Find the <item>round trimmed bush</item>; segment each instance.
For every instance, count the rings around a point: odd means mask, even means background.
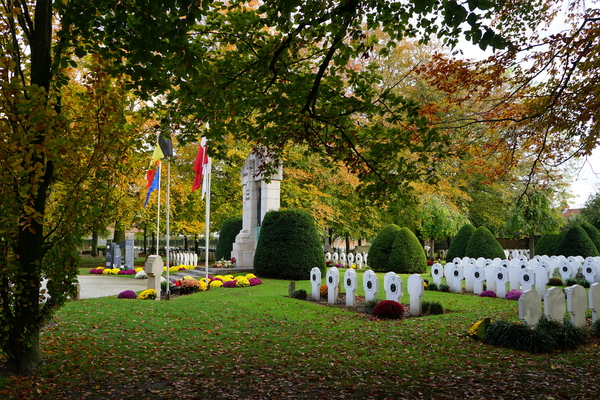
[[[470,224],[464,224],[459,230],[452,240],[447,253],[446,261],[451,262],[455,258],[463,258],[469,241],[472,235],[476,230],[474,226]]]
[[[556,249],[557,254],[567,257],[572,256],[580,256],[584,258],[589,257],[596,257],[600,255],[596,247],[584,229],[581,226],[577,225],[569,229]]]
[[[588,222],[584,222],[579,225],[586,231],[586,232],[596,247],[596,249],[600,251],[600,231],[594,226]]]
[[[424,250],[419,241],[412,231],[404,226],[395,236],[388,261],[387,270],[403,274],[424,273],[427,269],[427,259]]]
[[[231,253],[236,237],[242,229],[242,223],[243,219],[241,215],[228,217],[224,222],[221,227],[218,243],[215,252],[215,260],[227,259],[226,260],[231,259]]]
[[[309,280],[311,268],[318,267],[325,275],[325,260],[320,239],[313,218],[307,211],[296,209],[289,209],[285,210],[273,210],[266,213],[262,224],[254,258],[254,265],[255,273],[262,277],[291,280]]]
[[[294,291],[292,297],[296,299],[302,300],[306,300],[307,298],[307,294],[306,290],[302,289]]]
[[[559,278],[551,277],[548,282],[548,286],[562,286],[564,285],[562,280],[563,279]]]
[[[394,241],[397,235],[402,230],[399,226],[394,224],[390,224],[385,227],[377,236],[373,241],[369,250],[368,258],[371,269],[375,271],[384,272],[388,272],[388,263]]]
[[[549,256],[554,255],[554,251],[557,239],[559,235],[555,233],[545,233],[540,237],[535,245],[535,254],[542,255],[547,255]]]
[[[373,315],[380,318],[391,319],[399,319],[403,317],[404,311],[404,307],[399,303],[395,301],[391,300],[385,300],[376,305],[373,311]]]
[[[486,227],[482,226],[474,231],[467,245],[464,256],[476,259],[480,257],[492,259],[497,258],[503,259],[505,256],[503,248]]]

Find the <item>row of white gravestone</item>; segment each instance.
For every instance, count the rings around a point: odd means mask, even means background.
[[[169,262],[172,266],[187,265],[198,266],[198,255],[194,252],[190,251],[190,252],[175,251],[170,253],[170,258]]]
[[[362,269],[363,267],[367,265],[367,260],[368,254],[364,252],[355,254],[351,253],[346,254],[342,252],[343,253],[332,252],[326,252],[325,257],[326,261],[331,261],[335,264],[339,263],[342,267],[346,267],[355,264],[358,269]]]
[[[564,294],[561,288],[553,287],[549,289],[542,295],[533,290],[528,290],[523,293],[519,300],[519,317],[521,321],[531,326],[536,326],[543,314],[549,319],[562,322],[567,311],[572,324],[579,327],[586,327],[586,315],[588,308],[591,310],[593,323],[597,320],[600,309],[600,283],[593,283],[586,295],[585,289],[579,285],[574,285],[566,288]]]
[[[422,314],[422,297],[424,290],[424,282],[422,278],[419,274],[414,274],[408,277],[407,286],[410,299],[410,314],[414,316],[418,316]],[[404,291],[402,279],[395,272],[387,272],[384,277],[384,290],[386,294],[386,300],[392,300],[399,303]],[[344,274],[343,280],[346,293],[346,306],[356,306],[356,292],[358,285],[357,272],[353,269],[348,269]],[[325,277],[328,288],[328,302],[334,305],[337,301],[340,285],[340,279],[338,267],[331,267],[327,272]],[[366,270],[363,276],[363,286],[366,302],[375,301],[379,290],[378,278],[372,270]],[[317,301],[320,300],[320,289],[322,278],[320,269],[315,267],[311,271],[312,298]]]
[[[506,249],[504,250],[505,258],[508,259],[516,259],[522,257],[529,259],[530,251],[527,249]]]
[[[575,277],[580,269],[585,279],[591,284],[600,281],[600,258],[588,258],[584,260],[582,265],[577,258],[570,259],[557,257],[546,259],[542,258],[529,260],[522,259],[504,260],[476,259],[467,258],[461,259],[457,258],[443,266],[436,262],[432,267],[431,272],[434,284],[441,284],[444,276],[451,291],[462,292],[463,279],[465,286],[465,291],[480,294],[483,290],[483,283],[485,282],[488,290],[494,291],[498,297],[505,297],[508,283],[510,290],[530,290],[534,287],[541,297],[546,291],[548,281],[557,269],[563,280]]]

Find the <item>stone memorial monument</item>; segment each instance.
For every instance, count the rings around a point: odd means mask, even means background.
[[[242,171],[243,211],[242,229],[236,237],[231,254],[231,257],[236,259],[236,266],[244,268],[253,268],[254,255],[262,221],[266,213],[271,210],[278,210],[280,206],[280,182],[282,178],[282,169],[281,162],[273,160],[266,155],[266,151],[261,149],[255,149],[248,157]],[[269,165],[275,168],[275,172],[269,176],[264,175],[265,165]]]

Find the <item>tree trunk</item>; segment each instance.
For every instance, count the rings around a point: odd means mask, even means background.
[[[529,237],[529,250],[530,252],[529,257],[530,259],[534,257],[535,255],[535,236],[532,232]]]
[[[117,221],[115,225],[114,233],[113,242],[119,244],[126,239],[126,235],[125,230],[124,230],[120,221]]]
[[[147,224],[144,225],[143,243],[143,253],[146,254],[147,254]]]
[[[2,322],[4,328],[3,335],[9,336],[2,349],[8,355],[8,363],[14,365],[22,375],[32,375],[42,362],[39,344],[39,331],[42,319],[39,301],[39,289],[42,260],[45,252],[44,245],[43,219],[46,209],[47,194],[54,175],[54,165],[46,157],[44,150],[44,142],[48,133],[43,127],[25,127],[34,138],[22,150],[22,165],[25,170],[32,169],[27,179],[31,187],[27,192],[31,197],[23,202],[18,218],[19,231],[15,245],[15,258],[18,260],[15,287],[12,289],[3,283],[3,295],[8,296],[7,290],[21,290],[21,294],[14,301],[14,309],[8,315],[4,313],[3,317],[8,318]],[[31,85],[44,88],[46,97],[50,91],[51,69],[52,65],[51,52],[52,28],[52,0],[38,0],[36,3],[31,42]],[[60,114],[60,107],[57,103],[56,110]]]
[[[187,251],[188,249],[188,236],[186,235],[184,235],[184,250]]]
[[[346,234],[345,237],[346,250],[346,254],[349,254],[350,250],[350,239],[349,234]]]
[[[98,257],[98,231],[96,230],[95,229],[92,233],[91,255],[93,257]]]

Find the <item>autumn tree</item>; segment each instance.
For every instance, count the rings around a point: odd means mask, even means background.
[[[87,54],[98,54],[113,75],[122,76],[130,93],[152,101],[156,110],[167,109],[175,120],[190,128],[181,134],[194,142],[201,122],[212,121],[207,136],[213,140],[215,152],[227,147],[222,139],[232,132],[238,141],[245,140],[280,151],[289,142],[304,144],[336,161],[342,161],[361,178],[368,193],[406,190],[408,180],[433,176],[430,169],[419,169],[435,151],[443,155],[445,138],[419,112],[420,104],[375,87],[380,78],[374,64],[352,69],[352,64],[370,58],[375,39],[370,33],[381,27],[391,38],[378,53],[385,55],[401,38],[420,36],[424,41],[435,35],[452,45],[462,36],[481,46],[506,47],[507,41],[486,24],[495,12],[514,3],[472,2],[460,4],[453,0],[414,2],[343,0],[329,3],[280,0],[267,1],[257,6],[243,1],[215,2],[186,1],[130,2],[24,0],[19,2],[2,2],[0,19],[0,83],[2,87],[1,116],[3,148],[1,181],[3,204],[0,212],[2,236],[2,323],[6,334],[2,338],[2,350],[14,367],[24,373],[33,373],[41,361],[38,345],[39,329],[69,290],[74,276],[55,257],[60,242],[66,247],[62,254],[72,254],[78,226],[57,237],[57,227],[48,225],[48,201],[58,177],[69,172],[66,166],[77,161],[71,150],[79,145],[78,139],[69,134],[71,126],[63,105],[63,90],[69,79],[65,70]],[[536,15],[535,4],[529,4],[505,17],[506,24],[528,27]],[[41,278],[51,277],[52,306],[40,306],[38,289]],[[392,125],[361,127],[359,121],[378,116],[385,118]],[[396,155],[407,150],[412,154],[409,158]],[[55,273],[44,266],[52,263]],[[98,168],[114,168],[101,164]]]

